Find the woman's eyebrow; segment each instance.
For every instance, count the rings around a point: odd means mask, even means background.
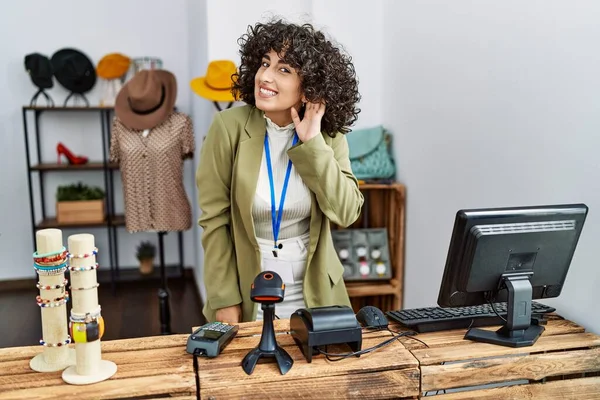
[[[283,59],[279,59],[277,63],[279,65],[283,64],[287,66],[291,66]],[[266,53],[263,57],[263,59],[265,59],[269,61],[270,63],[271,59],[270,56],[267,54]]]

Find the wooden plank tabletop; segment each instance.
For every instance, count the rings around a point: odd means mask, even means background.
[[[596,376],[600,373],[600,336],[590,333],[586,333],[583,327],[553,314],[549,320],[542,335],[532,347],[514,348],[464,340],[465,329],[418,334],[417,337],[429,347],[415,341],[403,343],[419,361],[421,374],[421,391],[429,397],[438,393],[439,400],[446,399],[530,398],[529,396],[547,398],[552,394],[562,393],[562,398],[600,398],[600,382]],[[505,388],[489,389],[441,394],[452,389],[466,390],[481,385],[514,383],[520,381],[525,384]],[[495,330],[499,327],[486,327],[487,330]],[[559,381],[547,382],[556,379],[568,379]],[[575,390],[577,395],[568,395]]]
[[[63,399],[68,398],[87,399],[115,399],[148,396],[147,398],[174,395],[184,399],[196,399],[196,383],[193,368],[192,357],[184,351],[188,335],[170,335],[109,341],[102,342],[102,358],[117,363],[117,373],[108,380],[94,384],[78,386],[66,384],[61,378],[62,372],[40,373],[30,370],[29,361],[44,349],[40,346],[34,346],[0,349],[0,400],[17,399]]]
[[[275,362],[269,359],[257,365],[252,375],[248,375],[241,369],[241,362],[245,355],[259,343],[262,327],[261,321],[241,324],[238,334],[219,356],[213,359],[199,358],[199,377],[201,398],[210,400],[243,398],[248,399],[292,399],[296,398],[315,399],[359,398],[364,399],[399,398],[416,398],[419,394],[420,377],[417,361],[403,345],[397,341],[372,353],[356,357],[351,357],[338,362],[327,361],[323,355],[314,356],[311,364],[307,362],[290,335],[286,332],[289,327],[289,319],[274,321],[278,344],[286,350],[294,360],[294,365],[286,375],[281,375]],[[388,332],[369,332],[365,330],[363,334],[363,349],[382,342],[392,335]],[[332,347],[327,351],[345,353],[351,350],[344,346]]]
[[[588,378],[572,379],[542,383],[537,383],[497,388],[454,393],[435,396],[435,400],[488,400],[507,399],[511,400],[534,399],[562,399],[595,400],[600,399],[600,377],[592,377]]]
[[[335,362],[329,361],[322,355],[314,356],[312,364],[307,363],[288,332],[290,320],[275,320],[278,343],[293,357],[294,365],[286,375],[281,375],[274,361],[267,359],[257,365],[252,375],[246,375],[241,366],[242,358],[259,343],[262,327],[262,322],[243,323],[235,338],[216,359],[198,358],[198,376],[194,373],[193,358],[184,351],[188,334],[149,337],[101,342],[103,358],[117,363],[117,373],[108,380],[91,385],[79,386],[66,384],[61,377],[62,372],[38,373],[29,369],[29,361],[44,349],[39,346],[0,349],[0,400],[29,398],[42,399],[63,399],[67,396],[83,399],[163,398],[168,397],[183,400],[195,399],[198,390],[202,399],[227,399],[316,398],[321,399],[358,398],[362,399],[435,397],[441,399],[514,399],[529,398],[600,399],[600,336],[585,332],[582,326],[552,315],[544,332],[534,346],[521,348],[506,347],[463,340],[465,330],[459,330],[425,333],[415,336],[425,344],[406,337],[372,353]],[[374,332],[363,330],[363,348],[373,346],[392,336],[389,332]],[[344,353],[350,350],[344,346],[333,347],[328,351]],[[494,388],[480,386],[489,384],[510,386]],[[392,324],[391,328],[400,330],[399,326]]]

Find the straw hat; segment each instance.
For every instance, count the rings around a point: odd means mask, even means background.
[[[166,120],[174,109],[177,93],[176,77],[171,72],[164,70],[141,70],[128,81],[118,93],[115,103],[115,113],[124,125],[131,129],[143,130],[153,128]]]
[[[195,93],[202,97],[212,101],[232,102],[236,100],[231,92],[232,84],[232,76],[236,71],[236,67],[234,62],[229,60],[216,60],[209,63],[205,76],[201,77],[195,78],[190,82],[190,86]]]
[[[99,62],[97,68],[97,74],[100,78],[107,79],[107,80],[121,78],[128,70],[131,62],[130,58],[122,54],[118,53],[111,53],[104,56]]]

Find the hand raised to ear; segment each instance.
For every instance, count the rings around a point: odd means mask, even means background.
[[[314,103],[308,102],[305,106],[305,111],[302,121],[300,118],[298,113],[294,107],[291,108],[291,116],[300,141],[305,142],[313,138],[321,133],[321,121],[325,111],[325,103]]]

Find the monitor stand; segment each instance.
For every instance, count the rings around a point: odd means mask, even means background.
[[[508,289],[507,310],[506,324],[496,331],[491,331],[475,328],[470,329],[463,338],[471,340],[511,347],[521,347],[532,346],[537,340],[544,330],[543,326],[531,324],[531,313],[532,287],[530,281],[531,272],[524,273],[511,273],[503,274],[500,283]]]

